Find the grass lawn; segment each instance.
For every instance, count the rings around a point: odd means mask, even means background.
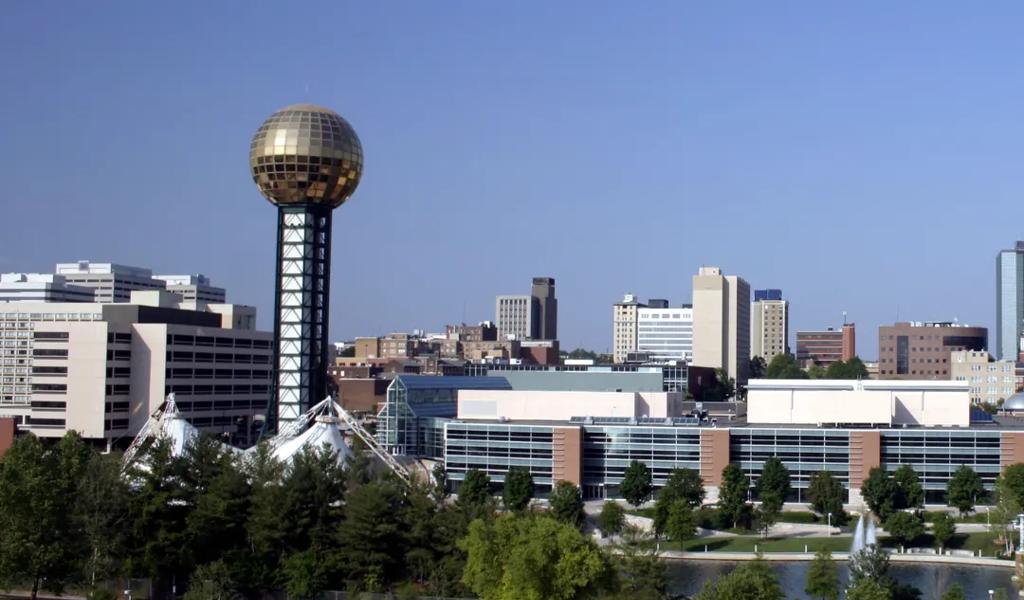
[[[984,508],[977,512],[971,513],[962,517],[956,512],[952,513],[957,523],[971,523],[982,524],[987,523],[987,512]],[[940,514],[939,511],[924,511],[924,520],[929,523],[933,522],[936,515]]]
[[[673,542],[662,542],[662,548],[670,550],[680,550],[692,552],[704,552],[707,545],[707,551],[736,552],[755,552],[755,544],[758,551],[766,553],[777,552],[804,552],[805,546],[810,553],[824,548],[832,552],[849,552],[852,537],[848,536],[785,538],[773,538],[763,539],[759,536],[718,537],[690,540],[681,543]],[[985,556],[993,556],[997,547],[993,542],[995,536],[987,531],[965,534],[956,534],[946,548],[977,551],[981,550]],[[915,540],[915,547],[932,547],[934,542],[930,534]],[[883,538],[879,541],[885,547],[896,546],[889,538]]]

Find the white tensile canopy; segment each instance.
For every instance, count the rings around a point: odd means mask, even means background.
[[[352,453],[345,441],[340,428],[341,426],[337,419],[326,416],[317,418],[310,427],[298,435],[282,440],[278,439],[272,451],[275,459],[285,464],[289,464],[295,455],[305,448],[319,449],[326,444],[332,451],[336,452],[340,463],[347,463]]]

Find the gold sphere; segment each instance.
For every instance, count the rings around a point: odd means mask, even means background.
[[[360,140],[348,122],[332,110],[311,104],[296,104],[278,110],[261,125],[252,139],[250,150],[250,166],[253,179],[260,191],[268,200],[277,205],[324,205],[335,208],[341,205],[354,193],[361,177],[363,156]]]

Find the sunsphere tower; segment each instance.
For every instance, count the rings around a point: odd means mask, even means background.
[[[348,122],[332,110],[311,104],[296,104],[278,110],[261,125],[251,141],[250,164],[253,179],[262,194],[278,208],[278,228],[275,305],[274,401],[268,413],[268,431],[276,431],[280,425],[296,419],[313,404],[327,396],[326,382],[332,213],[353,194],[361,178],[363,156],[360,140]]]

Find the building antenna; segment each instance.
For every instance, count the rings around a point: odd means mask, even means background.
[[[843,311],[843,325],[846,325],[847,323],[847,311]]]
[[[464,325],[466,322],[466,299],[464,298],[462,314],[462,319],[461,321]]]

